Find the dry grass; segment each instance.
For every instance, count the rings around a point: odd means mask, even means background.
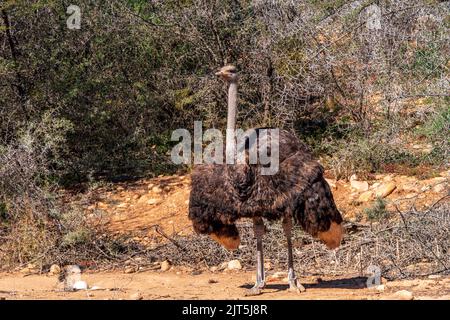
[[[450,254],[448,250],[450,243],[448,236],[450,229],[450,218],[449,205],[445,204],[424,212],[411,211],[406,213],[397,213],[396,218],[367,225],[346,223],[347,233],[340,248],[335,251],[327,250],[325,246],[315,241],[308,235],[298,230],[294,233],[295,239],[294,255],[297,267],[302,274],[321,275],[342,275],[354,272],[365,274],[367,269],[371,265],[379,266],[384,277],[391,279],[414,277],[436,273],[450,274]],[[226,250],[207,237],[200,236],[184,237],[175,237],[172,242],[146,253],[150,256],[160,259],[168,259],[175,264],[186,265],[192,267],[216,266],[231,259],[239,259],[246,267],[253,267],[255,262],[255,251],[256,245],[250,222],[244,222],[239,225],[242,241],[241,249],[231,252]],[[264,251],[265,259],[270,261],[278,268],[287,268],[287,256],[286,241],[281,227],[278,223],[269,226],[270,232],[264,236]]]

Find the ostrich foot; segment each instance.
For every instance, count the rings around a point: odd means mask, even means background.
[[[289,281],[289,291],[293,292],[298,293],[298,294],[303,292],[306,291],[305,287],[300,283],[298,279],[294,279]]]
[[[263,282],[261,283],[256,283],[252,288],[247,290],[245,294],[245,296],[254,296],[262,294],[262,290],[265,286],[265,283]]]

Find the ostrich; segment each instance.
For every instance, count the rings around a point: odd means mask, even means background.
[[[192,185],[189,204],[189,217],[196,232],[200,234],[206,234],[229,250],[238,249],[240,242],[239,233],[235,223],[239,218],[252,218],[253,228],[257,244],[257,259],[256,282],[246,295],[255,295],[260,294],[265,285],[265,278],[263,260],[263,237],[265,230],[263,218],[270,221],[281,219],[288,246],[288,273],[289,289],[298,292],[305,290],[296,277],[294,272],[291,233],[293,219],[307,232],[323,241],[330,249],[338,247],[342,238],[342,218],[335,205],[331,191],[323,176],[324,169],[313,157],[307,146],[288,131],[279,130],[279,171],[273,175],[261,175],[261,164],[252,165],[246,162],[242,164],[200,164],[195,166],[192,173]],[[227,65],[215,74],[229,83],[226,151],[234,150],[235,138],[230,132],[234,132],[236,121],[238,75],[235,66]],[[258,134],[263,127],[255,130]]]

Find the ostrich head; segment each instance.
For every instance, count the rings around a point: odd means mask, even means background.
[[[231,65],[227,65],[227,66],[222,67],[219,71],[215,73],[216,75],[221,77],[224,80],[231,83],[234,82],[236,82],[238,79],[237,70],[235,66]]]

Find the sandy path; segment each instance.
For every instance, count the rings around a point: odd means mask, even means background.
[[[251,285],[253,272],[247,271],[224,273],[202,273],[198,275],[186,274],[169,270],[169,272],[147,272],[131,274],[125,274],[121,272],[91,273],[83,273],[83,279],[91,286],[98,286],[102,290],[71,292],[61,292],[58,288],[57,278],[53,276],[37,275],[24,276],[20,274],[0,274],[0,299],[134,299],[137,294],[144,299],[305,299],[381,299],[389,297],[398,290],[406,289],[413,292],[415,299],[443,299],[450,300],[450,277],[443,277],[436,279],[409,280],[388,282],[384,292],[379,293],[372,289],[365,288],[365,279],[355,276],[323,279],[319,284],[314,277],[300,279],[308,290],[300,294],[289,292],[286,284],[281,281],[269,283],[263,294],[256,297],[244,297],[245,289]]]

